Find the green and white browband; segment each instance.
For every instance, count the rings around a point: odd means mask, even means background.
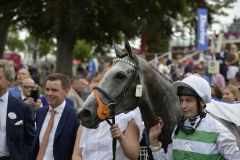
[[[121,61],[126,63],[130,65],[136,69],[138,69],[138,65],[133,61],[127,57],[120,58],[118,57],[113,60],[114,61]]]

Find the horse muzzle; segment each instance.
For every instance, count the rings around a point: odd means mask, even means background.
[[[96,115],[95,113],[95,117],[92,111],[88,109],[83,109],[79,111],[78,110],[77,116],[79,120],[80,118],[80,121],[81,125],[82,125],[88,128],[92,128],[94,129],[98,127],[100,122],[100,120]]]

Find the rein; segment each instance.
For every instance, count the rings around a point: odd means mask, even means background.
[[[109,125],[112,126],[114,123],[115,125],[115,109],[117,106],[119,102],[121,102],[122,99],[126,97],[127,93],[127,92],[133,81],[136,77],[137,75],[137,71],[139,68],[137,64],[135,62],[125,58],[117,58],[113,60],[116,61],[122,61],[126,63],[127,63],[133,67],[134,67],[134,71],[128,83],[121,92],[115,99],[115,102],[108,94],[108,93],[101,88],[97,86],[93,88],[93,92],[95,97],[98,104],[97,114],[100,120],[106,120]],[[106,105],[102,102],[97,93],[96,90],[97,90],[102,94],[109,100],[109,104]],[[115,137],[112,142],[113,160],[115,160],[116,154],[116,147],[117,141]],[[109,119],[113,119],[111,123]]]

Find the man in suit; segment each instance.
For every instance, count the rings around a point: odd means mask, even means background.
[[[46,98],[48,102],[48,106],[40,108],[36,113],[36,124],[37,128],[36,132],[36,136],[34,140],[33,150],[33,154],[32,159],[36,160],[70,160],[72,155],[75,140],[77,131],[79,125],[76,114],[76,109],[68,104],[65,99],[67,95],[70,88],[70,83],[69,79],[66,75],[59,73],[53,73],[47,77],[45,84],[45,92]]]
[[[35,135],[34,125],[34,121],[32,118],[32,111],[30,107],[9,93],[8,88],[14,80],[15,73],[13,64],[11,62],[4,60],[0,60],[0,118],[0,160],[30,160],[30,153],[32,145],[33,140]]]

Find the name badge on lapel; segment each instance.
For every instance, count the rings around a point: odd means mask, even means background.
[[[9,118],[12,119],[12,120],[17,118],[17,115],[13,112],[9,112],[8,115]]]

